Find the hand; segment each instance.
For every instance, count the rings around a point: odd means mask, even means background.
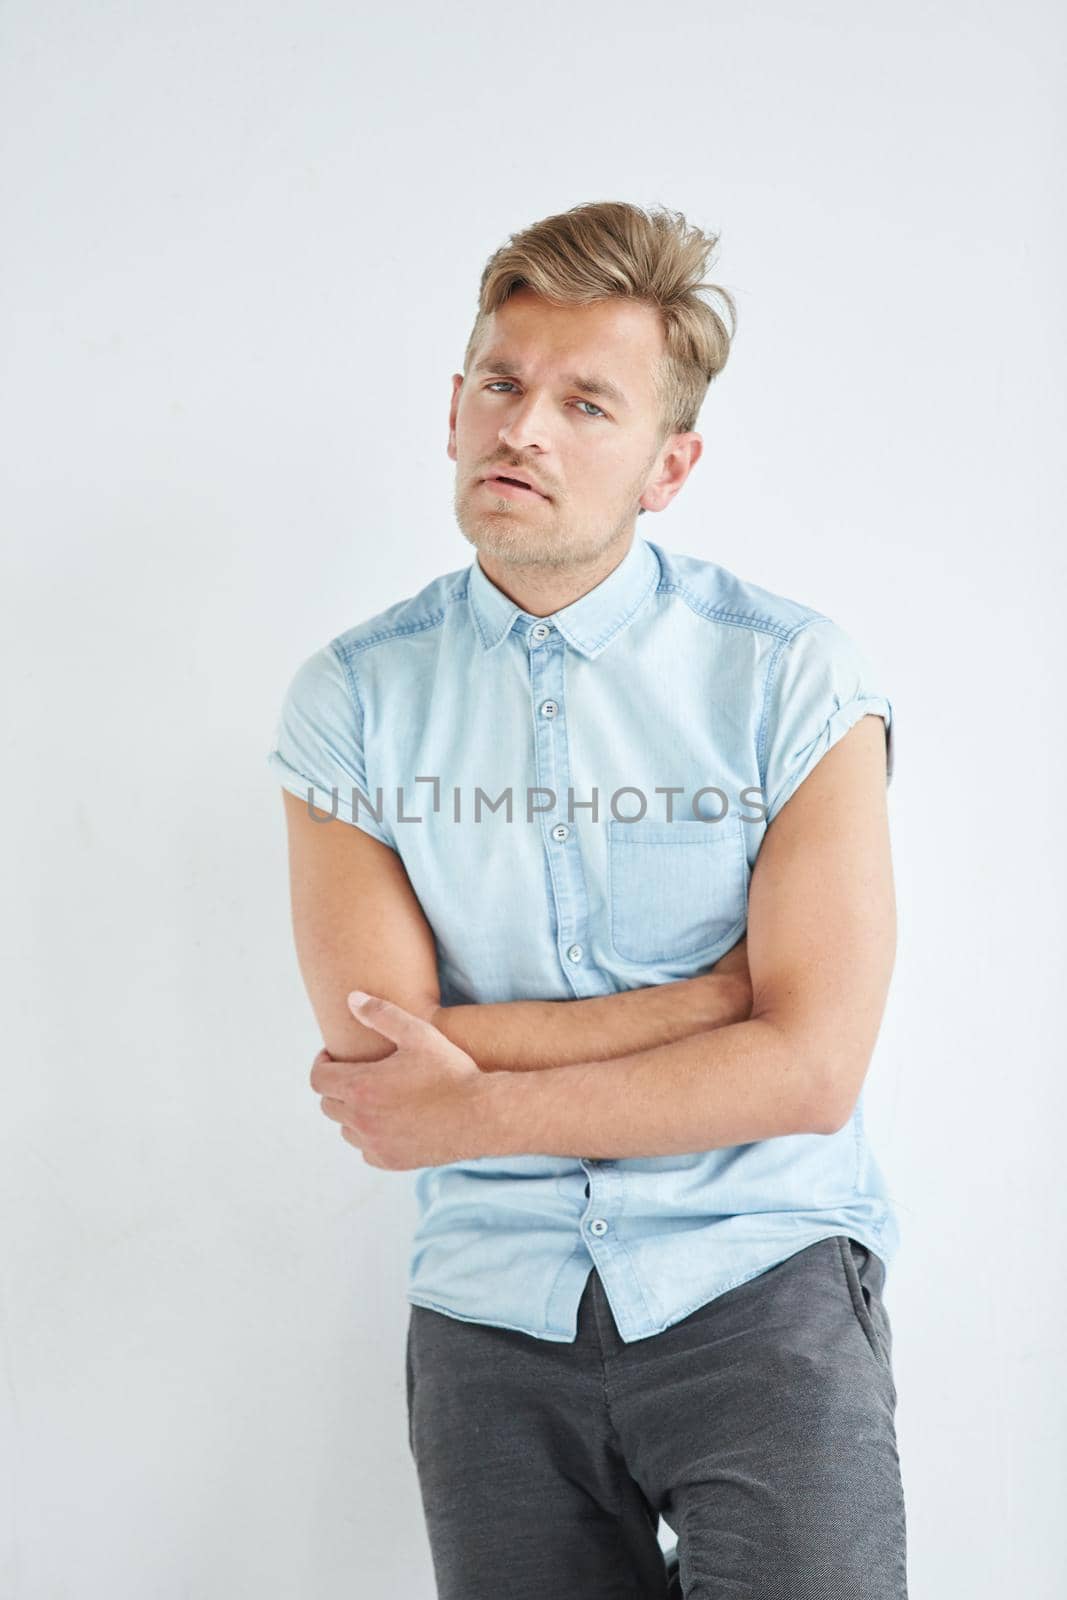
[[[310,1079],[311,1087],[322,1096],[323,1113],[340,1124],[342,1137],[360,1149],[367,1164],[388,1170],[407,1170],[450,1163],[488,1153],[477,1145],[485,1133],[487,1088],[492,1076],[481,1072],[474,1060],[426,1020],[387,1000],[355,991],[347,997],[350,1009],[358,1021],[396,1043],[397,1048],[390,1056],[368,1063],[335,1060],[324,1048],[315,1056]]]

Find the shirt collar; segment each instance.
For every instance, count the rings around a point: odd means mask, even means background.
[[[633,619],[660,579],[660,565],[652,545],[635,532],[624,560],[596,586],[565,607],[542,619],[524,611],[489,579],[476,557],[468,569],[468,598],[478,637],[486,652],[499,645],[519,619],[519,630],[524,635],[533,627],[543,622],[553,625],[573,648],[589,658],[595,658]]]

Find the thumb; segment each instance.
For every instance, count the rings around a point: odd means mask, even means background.
[[[348,1005],[358,1021],[388,1038],[400,1046],[412,1046],[427,1042],[427,1033],[436,1040],[440,1039],[439,1031],[432,1025],[396,1004],[382,997],[370,995],[354,989],[347,996]]]

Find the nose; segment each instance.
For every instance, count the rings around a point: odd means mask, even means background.
[[[499,428],[498,437],[502,444],[514,452],[520,452],[531,449],[543,452],[549,448],[549,439],[545,407],[548,403],[547,398],[542,406],[533,395],[528,395],[525,400],[510,410],[508,418]]]

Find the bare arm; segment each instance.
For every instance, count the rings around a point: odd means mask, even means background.
[[[881,1023],[894,961],[896,929],[886,794],[886,735],[881,718],[866,715],[821,759],[768,828],[754,871],[749,900],[748,943],[754,1001],[749,1019],[614,1060],[575,1063],[532,1075],[503,1072],[486,1081],[486,1115],[479,1120],[480,1154],[507,1155],[525,1153],[622,1157],[708,1150],[793,1134],[838,1131],[852,1115]]]
[[[483,1004],[441,1006],[433,933],[397,853],[361,829],[338,819],[326,823],[312,821],[305,801],[283,790],[289,845],[290,885],[294,934],[300,970],[328,1052],[335,1060],[372,1061],[392,1054],[393,1045],[354,1019],[345,1000],[353,987],[386,998],[430,1022],[486,1071],[532,1071],[581,1061],[608,1059],[692,1035],[748,1017],[752,999],[744,939],[709,971],[697,977],[601,997],[559,1001],[524,1000]]]
[[[584,1060],[604,1060],[688,1037],[748,1017],[752,1005],[744,939],[707,973],[690,978],[604,996],[560,1001],[533,1000],[438,1007],[429,1020],[476,1061],[483,1071],[541,1070]]]

